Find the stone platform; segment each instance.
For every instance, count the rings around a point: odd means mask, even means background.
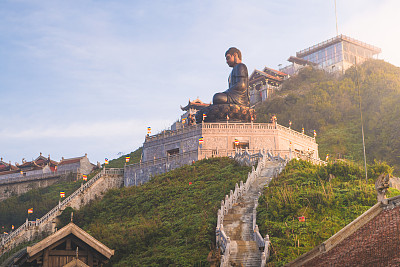
[[[203,122],[203,114],[206,114],[206,117],[204,118],[204,122],[223,122],[227,121],[234,122],[245,122],[249,123],[255,120],[255,110],[248,107],[249,106],[245,106],[234,104],[219,104],[217,105],[211,105],[200,110],[196,114],[196,122],[199,123]]]

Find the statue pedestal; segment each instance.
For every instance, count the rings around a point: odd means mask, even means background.
[[[204,122],[224,122],[228,121],[235,122],[241,122],[248,123],[255,119],[255,110],[248,107],[249,106],[245,106],[234,104],[214,104],[200,110],[196,114],[196,122],[200,124],[203,120],[203,114],[206,114],[206,117],[204,118]]]

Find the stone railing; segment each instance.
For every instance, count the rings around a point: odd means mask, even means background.
[[[23,182],[45,179],[55,177],[72,173],[78,173],[79,171],[77,170],[75,171],[59,171],[46,173],[30,175],[17,177],[13,177],[4,179],[0,179],[0,184],[20,183]]]
[[[196,151],[187,151],[189,152],[185,152],[174,155],[169,156],[155,159],[153,160],[149,160],[144,162],[129,164],[125,165],[125,167],[132,168],[139,168],[137,169],[146,168],[152,166],[161,164],[165,164],[171,161],[175,161],[179,160],[184,157],[189,156],[197,156],[198,152]]]
[[[218,211],[216,233],[216,242],[218,247],[220,248],[223,255],[221,259],[221,266],[228,266],[231,251],[230,250],[230,238],[225,234],[223,226],[224,216],[227,215],[232,206],[237,203],[239,198],[248,192],[250,188],[261,174],[261,172],[266,165],[267,161],[279,161],[279,166],[274,171],[273,178],[276,178],[291,158],[285,157],[285,159],[281,157],[279,152],[275,151],[268,151],[266,154],[265,151],[260,151],[259,153],[251,155],[247,150],[243,152],[238,150],[233,158],[240,163],[252,165],[252,170],[248,175],[247,183],[240,182],[240,186],[236,183],[234,191],[230,190],[230,196],[226,195],[224,200],[221,201],[221,207]],[[261,266],[266,266],[270,253],[269,248],[270,244],[269,235],[267,235],[263,238],[259,231],[258,225],[256,223],[256,219],[258,202],[258,198],[256,198],[252,216],[253,220],[253,237],[260,249],[263,250],[261,257]],[[257,168],[253,167],[258,160]],[[259,196],[262,195],[260,191]]]
[[[8,243],[12,242],[14,238],[18,236],[19,234],[33,226],[37,227],[44,223],[45,223],[59,215],[59,212],[63,210],[75,197],[91,186],[104,175],[123,175],[124,171],[123,169],[116,169],[109,168],[111,169],[103,169],[95,176],[84,184],[82,183],[80,188],[79,188],[64,200],[43,216],[35,221],[27,221],[14,231],[2,238],[0,245],[0,255],[8,250],[4,249]]]
[[[260,149],[259,153],[251,154],[250,154],[248,149],[246,148],[244,151],[239,149],[237,149],[235,154],[233,158],[236,161],[241,165],[250,166],[254,166],[257,162],[259,159],[263,157],[262,151]]]
[[[267,161],[271,159],[271,154],[262,154],[259,158],[257,169],[252,166],[252,171],[248,174],[248,178],[244,184],[242,180],[240,183],[240,187],[237,183],[234,191],[230,190],[230,196],[226,195],[224,200],[221,201],[221,207],[218,211],[217,223],[216,232],[216,244],[221,250],[223,254],[221,261],[221,266],[228,266],[230,255],[231,254],[230,247],[230,239],[224,231],[223,224],[224,216],[227,215],[232,206],[237,203],[239,198],[248,192],[250,188],[261,174],[262,169],[265,167]],[[261,238],[263,241],[257,242],[259,245],[259,247],[265,247],[265,244],[270,245]],[[257,231],[255,233],[256,237],[261,236],[258,230],[258,225],[257,228],[252,229]],[[261,257],[266,259],[264,251]],[[247,155],[250,157],[252,155]]]
[[[167,130],[155,135],[150,136],[146,136],[146,142],[159,140],[165,138],[179,135],[196,131],[201,129],[224,130],[244,129],[253,130],[279,130],[302,139],[306,139],[307,140],[315,143],[315,138],[296,131],[290,128],[285,127],[276,123],[231,123],[227,122],[223,123],[206,123],[202,122],[204,123],[184,127],[184,128],[172,131],[171,130]]]
[[[304,153],[303,153],[296,151],[291,151],[291,155],[290,159],[296,158],[312,162],[313,164],[322,165],[327,165],[327,162],[320,159],[316,159],[311,156]]]

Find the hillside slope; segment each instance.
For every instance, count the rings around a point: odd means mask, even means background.
[[[298,74],[285,81],[281,91],[277,92],[271,100],[263,103],[257,107],[257,122],[268,122],[272,114],[276,114],[279,123],[286,126],[292,121],[292,127],[300,132],[303,126],[306,134],[312,136],[314,128],[317,132],[317,138],[321,159],[325,159],[326,154],[330,154],[331,157],[348,158],[359,162],[363,160],[358,90],[355,67],[351,67],[343,76],[337,78],[322,71],[305,68]],[[368,163],[373,163],[375,159],[385,161],[395,167],[395,174],[400,172],[400,130],[400,116],[398,116],[400,109],[400,68],[380,60],[370,60],[357,67],[361,94],[367,157]]]
[[[259,200],[257,222],[263,235],[269,234],[272,244],[271,260],[268,266],[281,266],[304,254],[330,237],[367,210],[377,202],[374,180],[382,173],[391,173],[391,168],[386,164],[376,163],[368,167],[368,174],[371,179],[365,184],[363,169],[354,164],[339,161],[325,166],[313,165],[309,162],[292,160],[278,178],[272,180],[268,187],[264,190],[263,195]],[[400,191],[390,188],[388,197],[399,195]],[[298,218],[305,216],[304,222]]]
[[[222,199],[241,180],[245,181],[250,168],[240,166],[232,160],[225,158],[213,158],[200,161],[152,178],[149,182],[139,187],[132,187],[110,190],[102,200],[96,201],[78,211],[74,211],[74,222],[109,247],[115,250],[115,254],[111,260],[110,266],[191,266],[202,263],[207,263],[207,256],[215,243],[216,214]],[[71,209],[66,209],[61,217],[63,224],[68,223]]]

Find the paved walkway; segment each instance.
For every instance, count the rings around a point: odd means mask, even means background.
[[[255,204],[255,200],[259,198],[259,192],[261,192],[264,187],[272,178],[275,168],[278,167],[278,162],[268,162],[256,181],[250,188],[250,189],[232,208],[224,218],[224,230],[231,241],[231,247],[230,266],[261,266],[261,253],[253,236],[253,209]]]

